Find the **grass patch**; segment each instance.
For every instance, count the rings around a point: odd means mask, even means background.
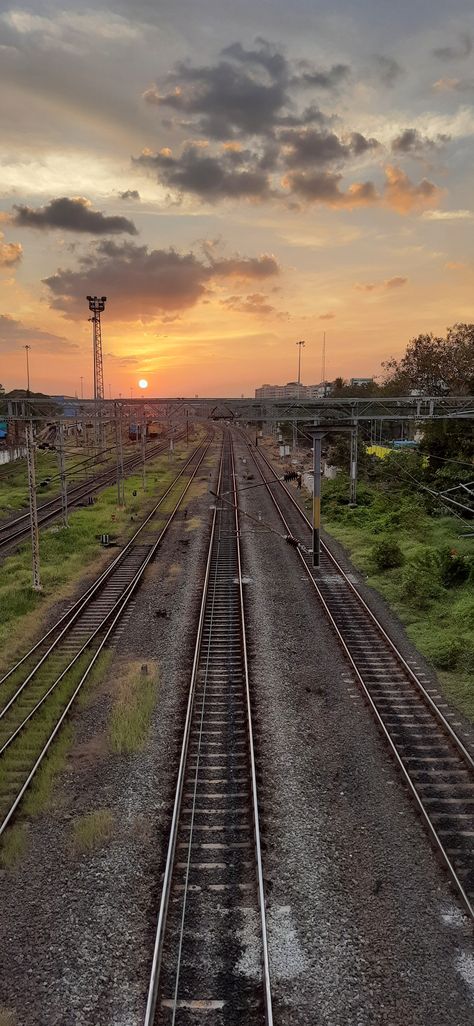
[[[387,599],[406,626],[408,635],[419,650],[436,668],[445,693],[452,703],[474,722],[474,539],[459,536],[461,525],[455,517],[427,510],[418,496],[408,492],[395,497],[390,491],[384,492],[369,484],[361,484],[359,505],[351,510],[347,502],[348,482],[342,476],[334,482],[325,482],[323,488],[323,522],[325,529],[344,545],[354,562],[366,575],[369,583]]]
[[[0,865],[6,869],[11,869],[15,867],[23,855],[26,849],[28,837],[28,826],[24,823],[19,823],[12,826],[7,829],[2,836],[0,847]],[[0,1026],[2,1021],[0,1016]]]
[[[0,1008],[0,1026],[17,1026],[18,1020],[15,1012],[6,1008]]]
[[[133,661],[116,683],[116,695],[112,709],[108,732],[108,739],[111,750],[118,754],[130,754],[143,748],[150,728],[152,716],[157,697],[158,681],[157,668],[148,666],[148,675],[141,674],[139,661]]]
[[[66,759],[72,740],[73,733],[72,724],[66,724],[49,750],[35,776],[31,786],[26,793],[22,805],[22,812],[26,815],[34,816],[53,807],[53,785],[55,776],[65,767]]]
[[[190,532],[197,529],[201,525],[202,519],[200,516],[195,515],[187,519],[186,524],[186,532]]]
[[[18,638],[15,634],[15,624],[21,617],[22,623],[21,649],[39,632],[42,621],[53,603],[66,595],[90,568],[99,569],[111,556],[100,545],[100,535],[106,533],[123,541],[137,529],[137,522],[156,502],[159,496],[170,484],[174,472],[168,466],[166,457],[161,456],[147,465],[147,491],[143,493],[141,475],[135,475],[125,481],[126,509],[117,508],[116,487],[110,487],[99,494],[93,506],[71,511],[68,529],[56,526],[40,533],[41,578],[43,589],[41,593],[34,592],[31,586],[31,558],[29,545],[25,544],[18,552],[4,560],[0,566],[0,647],[2,651],[2,668],[10,665],[19,651]],[[174,489],[163,505],[165,511],[172,508]]]
[[[99,809],[78,817],[73,823],[72,834],[72,847],[75,854],[80,854],[94,851],[105,845],[112,837],[115,827],[115,816],[109,809]]]

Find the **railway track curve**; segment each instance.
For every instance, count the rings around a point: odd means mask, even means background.
[[[321,604],[351,665],[355,677],[396,762],[429,835],[470,917],[474,922],[474,761],[471,753],[388,634],[326,544],[322,541],[320,570],[314,569],[303,546],[296,550]],[[287,534],[311,547],[311,525],[300,505],[280,478],[267,457],[244,436],[240,435]]]
[[[174,804],[160,903],[145,1020],[145,1025],[174,1024],[189,1026],[205,1012],[215,1026],[273,1026],[255,762],[247,657],[238,514],[233,505],[217,500],[214,510]],[[248,980],[239,969],[239,934],[253,923],[260,942],[261,970],[258,984]],[[218,485],[218,493],[235,495],[235,475],[231,437],[225,432]]]

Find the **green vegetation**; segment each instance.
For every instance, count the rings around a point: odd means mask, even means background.
[[[109,743],[113,752],[130,754],[139,750],[143,747],[151,724],[151,720],[157,697],[158,683],[158,676],[156,668],[152,667],[152,673],[142,674],[139,662],[130,663],[126,670],[116,683],[115,700],[112,710],[109,728]]]
[[[0,864],[3,868],[8,869],[14,868],[22,856],[26,848],[28,829],[27,824],[21,823],[13,826],[8,829],[2,837],[0,845]],[[2,1022],[0,1011],[0,1026]]]
[[[65,597],[71,590],[71,586],[90,568],[97,571],[107,557],[99,541],[101,533],[109,533],[112,539],[118,537],[122,540],[133,533],[142,514],[156,502],[158,495],[168,487],[175,473],[165,455],[147,465],[147,491],[143,492],[141,475],[134,475],[125,481],[126,509],[117,508],[116,487],[110,487],[97,496],[94,505],[72,510],[67,528],[56,525],[40,533],[41,576],[43,591],[39,594],[31,588],[31,558],[29,544],[24,544],[18,552],[4,560],[0,566],[0,645],[2,649],[2,666],[8,666],[18,650],[18,639],[23,650],[27,641],[37,629],[52,602]],[[164,512],[171,509],[176,501],[179,483],[162,507]],[[22,637],[12,635],[16,621],[22,617]]]
[[[0,516],[7,516],[18,510],[28,506],[28,489],[26,463],[26,459],[20,459],[3,465],[0,474]],[[36,477],[39,503],[59,493],[60,487],[58,472],[58,458],[56,452],[39,450],[36,455]],[[84,458],[77,454],[66,456],[65,461],[66,469],[80,462]],[[77,472],[74,480],[82,480],[82,473]],[[87,472],[92,477],[92,469]]]
[[[6,1008],[0,1008],[0,1026],[17,1026],[18,1021],[16,1015],[13,1011]]]
[[[97,809],[77,818],[73,824],[72,841],[73,851],[77,854],[95,851],[106,844],[112,837],[115,825],[114,814],[108,809]]]
[[[428,494],[411,489],[402,474],[397,480],[390,476],[387,467],[380,467],[379,480],[362,482],[358,491],[358,504],[354,509],[348,505],[348,478],[341,474],[336,480],[324,482],[323,491],[323,521],[325,528],[347,548],[353,560],[368,576],[368,583],[383,594],[406,625],[408,634],[419,649],[440,672],[440,677],[447,695],[465,714],[474,720],[474,538],[462,537],[467,527],[457,517],[448,514]],[[407,453],[397,457],[398,464],[405,469],[414,455]]]

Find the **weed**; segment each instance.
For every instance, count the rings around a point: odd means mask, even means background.
[[[73,824],[72,849],[77,854],[94,851],[106,844],[113,835],[115,824],[114,814],[108,809],[99,809],[78,817]]]
[[[24,823],[13,825],[7,829],[2,837],[0,844],[0,863],[4,868],[11,869],[18,863],[24,852],[27,844],[28,834],[28,826]],[[0,1014],[0,1026],[2,1022]]]
[[[373,561],[377,570],[382,571],[386,569],[391,569],[402,566],[404,560],[404,556],[399,544],[395,540],[388,538],[383,538],[373,547],[372,554]]]
[[[150,726],[157,695],[158,680],[156,671],[150,675],[145,675],[140,672],[139,663],[133,663],[126,674],[117,681],[117,694],[112,710],[108,733],[110,746],[113,752],[128,754],[140,750],[143,746]]]

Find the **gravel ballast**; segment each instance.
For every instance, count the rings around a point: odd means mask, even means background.
[[[262,524],[242,518],[244,590],[249,616],[248,637],[270,943],[275,1026],[465,1026],[474,1014],[474,963],[471,930],[428,841],[296,555],[278,536],[265,529],[265,523],[283,532],[270,500],[261,487],[242,492],[242,503]],[[14,1026],[139,1026],[143,1019],[155,924],[200,597],[200,588],[210,523],[209,475],[216,471],[217,441],[212,459],[206,460],[188,504],[169,534],[123,624],[106,680],[91,693],[87,705],[74,716],[75,745],[55,788],[53,808],[30,823],[28,849],[15,870],[0,871],[2,914],[0,925],[0,1011],[12,1010]],[[112,754],[106,741],[115,677],[131,659],[158,671],[157,703],[148,741],[141,752],[126,757]],[[113,837],[92,853],[75,854],[70,843],[76,818],[96,809],[110,810],[114,817]],[[241,937],[240,972],[253,979],[256,923],[250,922]],[[243,486],[245,445],[237,441],[237,473]]]

